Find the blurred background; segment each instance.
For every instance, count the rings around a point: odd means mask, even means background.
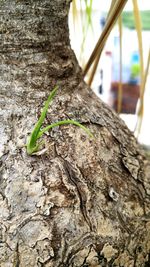
[[[141,63],[140,59],[141,55],[139,51],[139,43],[135,14],[133,11],[134,8],[132,0],[128,0],[122,13],[120,23],[116,22],[108,37],[102,52],[91,86],[92,90],[104,101],[120,115],[130,129],[130,130],[134,132],[139,142],[145,146],[150,147],[150,122],[149,118],[150,114],[150,74],[148,70],[143,96],[143,100],[144,106],[142,115],[142,121],[140,129],[136,133],[136,127],[138,123],[138,108],[140,104],[141,69]],[[73,0],[69,21],[70,29],[70,36],[72,48],[75,52],[80,65],[84,69],[85,66],[105,26],[109,9],[111,4],[111,0],[88,0]],[[142,47],[144,70],[148,67],[148,57],[150,46],[150,0],[137,0],[141,23]],[[121,99],[118,100],[120,87],[121,85]],[[84,79],[88,82],[88,73]]]

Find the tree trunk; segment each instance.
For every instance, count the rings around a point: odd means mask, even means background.
[[[0,116],[0,170],[1,174],[0,181],[0,267],[94,267],[98,266],[143,267],[150,266],[150,188],[149,181],[150,165],[130,132],[118,116],[99,100],[83,81],[82,72],[70,47],[68,28],[68,15],[70,0],[17,0],[0,0],[1,16],[0,32],[1,36],[0,51],[0,69],[1,73],[0,94],[0,103],[1,107]],[[59,87],[58,92],[49,109],[46,120],[46,125],[61,119],[75,119],[90,129],[95,138],[89,138],[83,130],[76,126],[68,125],[55,128],[43,136],[45,143],[45,150],[40,156],[28,156],[24,145],[38,118],[44,101],[57,83]]]

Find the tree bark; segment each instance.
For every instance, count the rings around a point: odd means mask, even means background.
[[[1,75],[0,90],[0,131],[1,135],[0,146],[0,267],[94,267],[103,266],[116,267],[148,267],[150,263],[150,189],[149,181],[150,165],[132,134],[118,116],[95,96],[88,86],[84,83],[81,70],[70,46],[68,28],[68,22],[69,0],[30,0],[2,0],[0,4],[1,14],[0,32],[1,36],[0,51],[0,71]],[[58,92],[49,109],[46,120],[46,125],[58,120],[72,118],[89,127],[95,138],[91,140],[81,128],[72,125],[68,125],[55,128],[42,138],[45,140],[45,153],[39,156],[28,156],[24,145],[38,118],[44,101],[56,84],[60,87]]]

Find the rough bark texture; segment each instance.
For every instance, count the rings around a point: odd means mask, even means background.
[[[64,0],[17,0],[0,0],[1,21],[0,28],[0,71],[1,75],[0,88],[0,124],[0,173],[0,267],[96,267],[100,266],[141,267],[150,267],[150,186],[149,181],[150,165],[146,160],[135,139],[118,116],[97,98],[82,80],[81,71],[69,43],[67,19],[70,1]],[[42,138],[45,140],[47,150],[40,156],[28,156],[24,145],[37,120],[44,101],[55,84],[59,84],[59,91],[48,112],[46,124],[62,119],[69,118],[75,119],[90,128],[96,139],[90,139],[80,127],[68,125],[55,128]]]

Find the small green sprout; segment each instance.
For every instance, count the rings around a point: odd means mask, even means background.
[[[50,94],[47,100],[41,113],[41,115],[32,132],[30,136],[29,137],[26,147],[27,147],[27,152],[29,155],[36,154],[37,150],[38,152],[40,148],[43,143],[44,142],[41,142],[37,143],[37,140],[46,132],[54,127],[66,124],[73,124],[80,127],[81,128],[91,137],[93,138],[93,136],[89,129],[88,129],[78,122],[77,121],[68,119],[69,120],[64,120],[53,123],[41,129],[41,127],[43,123],[46,116],[49,105],[52,101],[58,89],[58,86],[55,86],[55,87]]]

